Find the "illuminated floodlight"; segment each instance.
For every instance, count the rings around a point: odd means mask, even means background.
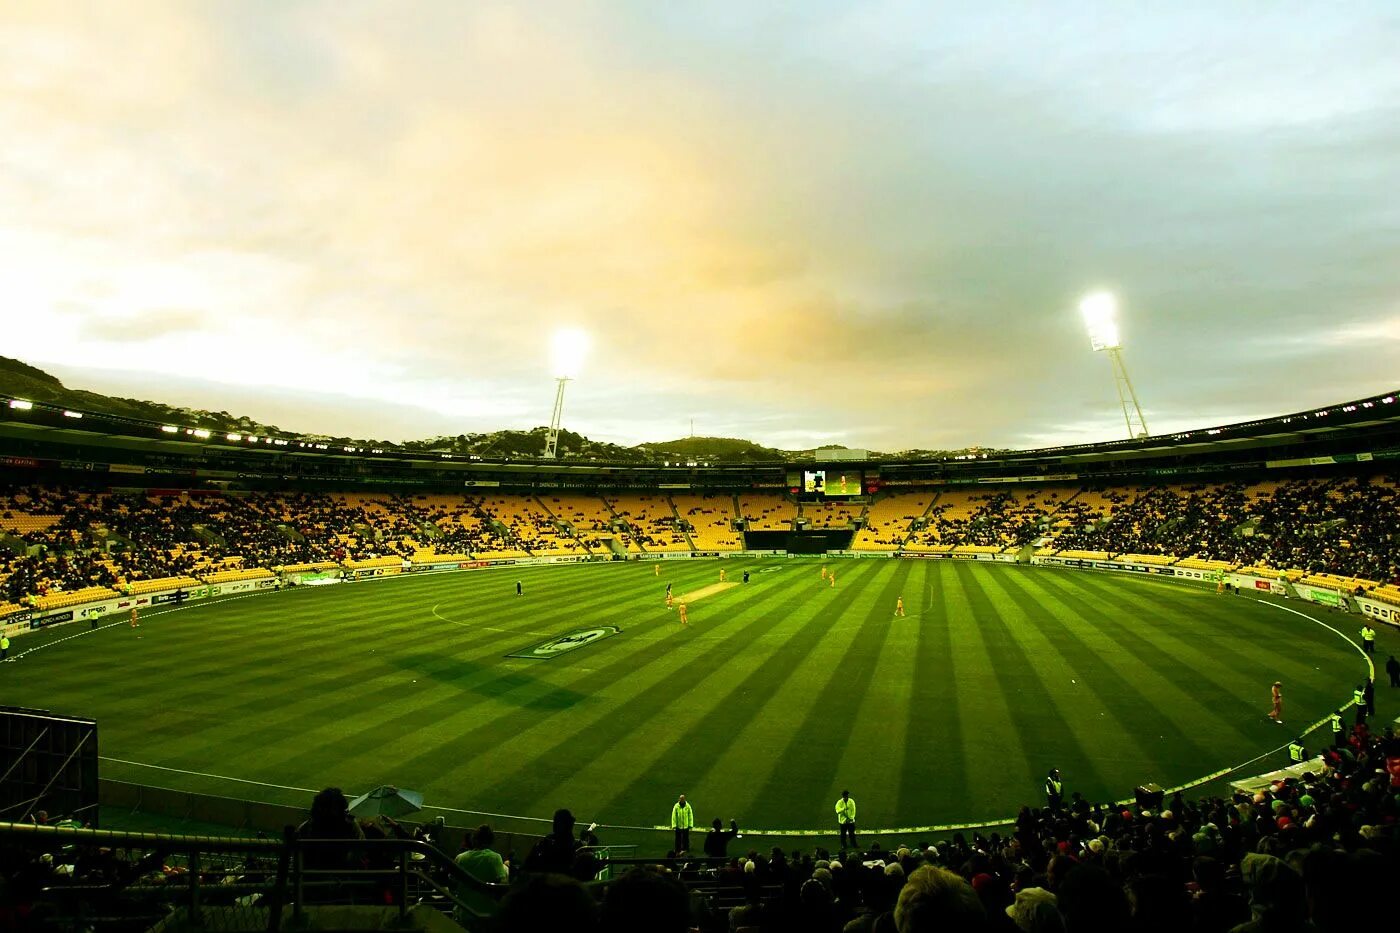
[[[1117,322],[1117,301],[1111,293],[1099,292],[1087,296],[1080,302],[1080,310],[1089,332],[1092,348],[1095,352],[1121,348],[1121,342]]]
[[[33,408],[33,403],[29,401],[21,399],[13,399],[8,402],[10,409],[29,410]]]
[[[235,433],[228,433],[225,438],[229,441],[240,441],[242,438],[241,434]]]
[[[170,425],[166,425],[161,427],[161,432],[173,434],[180,432],[177,426]]]
[[[64,410],[62,416],[73,419],[81,419],[85,416],[80,412],[69,410]]]
[[[590,345],[588,334],[578,328],[565,328],[555,332],[551,342],[552,367],[557,381],[555,401],[542,458],[556,459],[564,393],[567,382],[577,376]]]
[[[206,429],[194,429],[192,432],[195,437],[201,439],[209,439],[211,436],[211,432]]]
[[[1149,433],[1140,404],[1122,358],[1122,344],[1117,321],[1118,304],[1116,298],[1109,292],[1097,292],[1086,295],[1081,301],[1079,308],[1090,336],[1092,351],[1103,352],[1109,359],[1114,375],[1115,385],[1124,416],[1129,438],[1146,438]]]
[[[577,378],[584,358],[590,346],[590,340],[587,333],[577,328],[567,328],[556,331],[551,342],[551,357],[553,372],[556,378],[571,379]]]

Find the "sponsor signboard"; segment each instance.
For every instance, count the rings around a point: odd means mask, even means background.
[[[1400,608],[1370,599],[1358,598],[1357,602],[1364,614],[1371,618],[1393,625],[1400,625]]]
[[[49,625],[72,621],[74,617],[74,612],[70,610],[33,618],[31,621],[31,628],[35,629],[45,627]]]
[[[1343,604],[1339,594],[1329,590],[1309,587],[1299,589],[1299,593],[1307,599],[1322,605],[1333,607],[1339,607]]]
[[[620,629],[614,626],[600,626],[591,628],[575,630],[510,654],[505,657],[539,660],[549,660],[564,654],[595,643],[619,633]]]

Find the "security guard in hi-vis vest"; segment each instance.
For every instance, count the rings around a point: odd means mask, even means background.
[[[1369,655],[1374,655],[1375,645],[1375,630],[1367,623],[1363,623],[1360,633],[1361,634],[1363,650]]]
[[[857,848],[856,831],[856,802],[850,795],[849,790],[843,790],[841,797],[835,802],[835,811],[838,821],[838,826],[840,834],[840,846],[845,849],[848,844],[851,849]]]
[[[1339,747],[1346,743],[1345,728],[1343,718],[1340,711],[1332,713],[1329,717],[1329,724],[1331,728],[1333,736],[1333,745]]]
[[[1053,812],[1062,809],[1063,789],[1063,783],[1058,769],[1050,769],[1045,782],[1046,808]]]
[[[1353,701],[1356,707],[1355,723],[1359,724],[1365,724],[1367,707],[1365,697],[1365,693],[1363,685],[1357,685],[1354,690]]]
[[[1289,758],[1292,763],[1303,763],[1307,758],[1305,747],[1301,744],[1301,737],[1293,740],[1288,746]]]

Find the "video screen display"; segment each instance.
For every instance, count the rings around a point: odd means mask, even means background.
[[[834,470],[808,470],[803,473],[803,493],[829,497],[848,497],[861,495],[863,491],[862,474],[856,470],[845,472]]]

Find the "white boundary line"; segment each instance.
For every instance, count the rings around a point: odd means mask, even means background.
[[[431,614],[441,621],[472,630],[487,631],[509,634],[519,634],[534,637],[552,637],[555,633],[542,632],[533,630],[512,629],[486,625],[476,625],[451,619],[439,613],[440,603],[434,606]]]
[[[141,618],[152,618],[175,612],[262,595],[275,591],[267,590],[223,597],[215,597],[210,599],[157,609],[148,608],[142,613]],[[129,619],[122,619],[91,628],[85,629],[40,645],[35,646],[18,653],[14,657],[5,659],[5,663],[17,662],[28,655],[72,640],[114,627],[129,625]],[[119,610],[111,615],[122,615]]]
[[[204,777],[252,785],[314,794],[319,792],[316,789],[297,787],[190,770],[176,768],[146,763],[106,756],[99,756],[99,761],[112,762],[183,775]]]
[[[1013,825],[1015,817],[1005,819],[882,829],[865,829],[860,832],[869,835],[902,835],[937,832],[952,832]],[[213,778],[252,785],[315,794],[316,790],[150,764],[123,759],[100,756],[100,760],[187,775]],[[1198,786],[1244,768],[1287,748],[1286,743],[1246,761],[1165,790],[1168,795]],[[1355,648],[1366,662],[1372,680],[1375,670],[1373,661],[1351,638],[1329,624],[1298,610],[1250,596],[1251,601],[1288,612],[1328,629]],[[546,824],[553,822],[547,818],[428,805],[423,809]],[[832,830],[765,829],[747,829],[750,836],[801,837],[826,837],[834,834]],[[597,823],[600,828],[639,831],[671,832],[671,827],[662,825],[644,826]],[[24,654],[123,623],[115,622],[96,629],[92,629],[28,650]],[[213,604],[213,600],[152,612],[155,615]],[[1328,720],[1324,717],[1297,734],[1307,735],[1319,728]],[[432,611],[440,620],[467,627],[474,627],[444,617],[437,613],[438,604]],[[264,595],[266,591],[227,597],[224,601]],[[1134,797],[1114,801],[1115,806],[1135,803]],[[1350,700],[1340,708],[1345,709],[1356,704]]]

